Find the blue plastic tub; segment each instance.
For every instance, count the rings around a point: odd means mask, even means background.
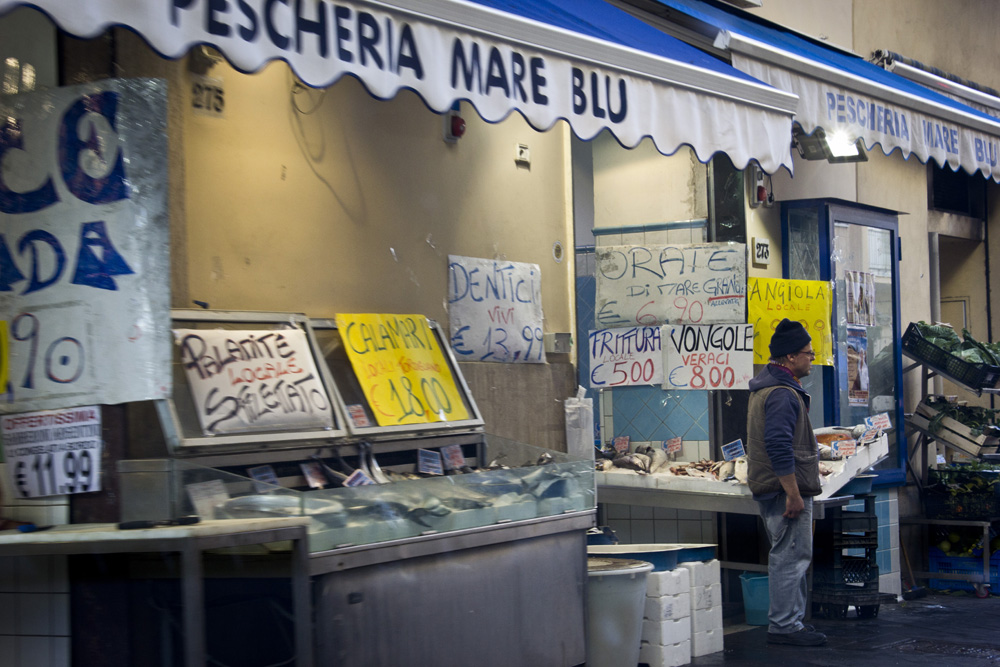
[[[678,561],[678,555],[680,551],[679,545],[661,544],[619,544],[617,545],[588,545],[587,550],[588,555],[630,559],[648,562],[653,565],[653,571],[668,571],[676,568]]]
[[[769,601],[769,593],[768,574],[743,572],[740,576],[743,594],[746,620],[747,624],[752,625],[764,626],[768,625]]]

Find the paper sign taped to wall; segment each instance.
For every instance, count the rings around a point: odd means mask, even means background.
[[[663,327],[664,353],[664,389],[689,390],[746,389],[749,381],[753,376],[753,326],[749,324],[717,324],[708,326],[667,325]]]
[[[543,337],[543,314],[541,300],[541,273],[538,265],[525,263],[449,255],[449,292],[448,301],[451,347],[462,360],[509,363],[546,363]]]
[[[682,245],[606,246],[596,248],[596,289],[595,322],[600,327],[621,327],[637,325],[721,323],[745,321],[746,293],[746,244],[708,243]]]
[[[823,281],[793,280],[765,278],[749,278],[748,283],[748,302],[749,322],[754,325],[754,364],[767,364],[770,357],[768,346],[774,331],[780,321],[785,318],[801,323],[812,337],[811,345],[816,355],[813,364],[833,366],[833,352],[831,332],[831,312],[832,304],[830,283]]]
[[[597,330],[589,332],[588,347],[590,358],[590,387],[595,388],[605,388],[642,385],[660,385],[663,381],[663,357],[661,339],[661,328],[657,326]]]

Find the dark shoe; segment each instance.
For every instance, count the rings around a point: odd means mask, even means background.
[[[767,642],[773,644],[781,644],[797,646],[819,646],[824,645],[827,641],[827,636],[821,633],[804,628],[796,632],[782,634],[768,632]]]

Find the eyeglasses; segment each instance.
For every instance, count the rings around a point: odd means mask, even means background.
[[[814,351],[812,350],[804,350],[799,352],[795,353],[796,355],[800,354],[804,354],[809,356],[811,358],[815,359],[816,355]]]

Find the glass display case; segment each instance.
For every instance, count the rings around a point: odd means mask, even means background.
[[[348,343],[336,320],[312,320],[297,314],[175,310],[174,315],[174,395],[157,406],[171,458],[119,461],[127,519],[155,519],[193,514],[212,519],[239,519],[302,515],[309,517],[309,545],[313,553],[594,510],[596,506],[593,462],[484,433],[481,416],[438,325],[429,321],[420,348],[437,347],[441,356],[423,363],[416,351],[395,365],[434,366],[430,375],[397,378],[393,368],[379,379],[411,388],[422,383],[428,391],[407,398],[428,406],[427,419],[404,424],[386,418],[393,393],[373,394],[370,367],[349,358]],[[388,343],[395,332],[387,329],[379,340]],[[263,417],[268,409],[279,415],[268,422]],[[293,384],[297,389],[278,399]],[[359,318],[417,316],[355,316]]]
[[[252,477],[183,460],[164,461],[158,468],[168,478],[163,486],[169,490],[160,516],[198,515],[205,519],[240,519],[308,516],[309,545],[312,552],[376,543],[589,510],[595,507],[593,463],[514,441],[486,435],[485,450],[494,467],[466,473],[415,478],[361,486],[304,490],[263,482]],[[148,482],[151,461],[143,461],[143,470],[127,465],[122,468],[124,492],[144,493],[155,487]],[[133,481],[129,475],[143,475]]]

